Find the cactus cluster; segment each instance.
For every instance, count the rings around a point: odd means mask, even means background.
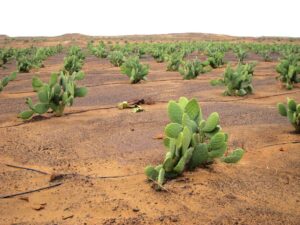
[[[198,59],[191,61],[183,61],[179,67],[179,73],[182,75],[183,79],[189,80],[190,79],[195,79],[200,73],[202,74],[207,72],[210,71],[211,68],[205,64],[208,62],[205,62],[201,63]]]
[[[239,161],[243,155],[244,151],[241,149],[237,149],[230,154],[224,156],[227,150],[228,135],[221,131],[219,114],[216,112],[211,113],[205,121],[204,119],[201,108],[195,99],[188,100],[186,97],[181,97],[178,102],[172,101],[168,102],[168,114],[171,121],[165,128],[165,135],[164,144],[168,150],[165,156],[163,163],[155,167],[151,166],[147,166],[145,169],[145,173],[148,178],[157,183],[157,187],[159,190],[167,179],[175,178],[183,173],[185,169],[194,169],[199,166],[212,163],[215,158],[219,158],[223,161],[229,163],[234,163]]]
[[[148,73],[149,67],[148,65],[144,65],[140,64],[139,59],[136,55],[125,60],[121,67],[121,73],[125,74],[130,78],[130,82],[133,84],[140,82],[142,80],[146,80],[146,77]]]
[[[3,48],[5,49],[0,49],[0,67],[1,67],[9,61],[7,60],[10,60],[14,55],[14,50],[11,48]]]
[[[243,65],[245,58],[246,60],[247,54],[246,48],[245,50],[243,47],[242,47],[239,46],[233,49],[235,55],[238,60],[238,63],[242,63]]]
[[[108,56],[108,52],[105,45],[103,41],[99,42],[98,46],[94,47],[90,42],[88,46],[88,47],[94,56],[95,55],[97,57],[102,58],[106,58]]]
[[[32,85],[33,89],[37,91],[37,95],[39,102],[34,105],[30,97],[26,99],[26,103],[30,109],[20,113],[19,117],[25,120],[29,119],[35,114],[43,114],[47,112],[51,109],[57,117],[63,115],[64,110],[66,106],[72,106],[75,97],[84,97],[87,93],[87,89],[84,87],[77,87],[76,82],[78,80],[82,80],[85,75],[83,72],[75,72],[71,75],[68,73],[62,71],[60,74],[55,73],[51,74],[49,82],[47,83],[42,82],[38,77],[34,77],[32,81]]]
[[[230,64],[227,67],[223,75],[223,78],[216,80],[212,80],[211,83],[212,86],[221,85],[226,86],[226,90],[223,94],[226,96],[230,96],[235,95],[240,96],[244,96],[253,92],[252,79],[252,78],[254,71],[255,63],[250,63],[252,64],[238,64],[236,70],[233,69]]]
[[[84,63],[85,56],[82,52],[79,46],[72,46],[69,50],[68,54],[67,55],[64,59],[64,71],[70,74],[72,74],[75,72],[79,72],[81,69]]]
[[[155,61],[159,63],[164,62],[165,58],[165,53],[163,49],[164,48],[160,48],[158,47],[153,49],[152,48],[151,54],[154,59],[155,59]]]
[[[62,51],[62,46],[60,45],[56,45],[58,46],[41,48],[34,47],[23,49],[15,50],[15,55],[17,63],[17,67],[19,72],[28,72],[33,68],[40,68],[44,66],[43,61],[47,59],[48,57],[53,55]]]
[[[117,67],[119,67],[124,63],[125,59],[124,53],[122,51],[116,50],[117,51],[112,51],[108,56],[109,61],[110,59],[110,63]]]
[[[278,103],[277,106],[279,112],[281,116],[287,117],[289,121],[294,127],[297,132],[300,132],[300,102],[298,105],[294,99],[287,98],[287,106],[286,106],[282,103]]]
[[[1,81],[0,79],[0,92],[2,92],[2,90],[3,90],[5,86],[7,86],[9,82],[15,80],[17,75],[17,74],[16,72],[12,72],[9,76],[5,76]]]
[[[279,74],[277,77],[277,79],[284,83],[285,87],[289,90],[293,88],[294,84],[299,83],[300,83],[300,57],[299,55],[291,54],[282,59],[278,65],[276,66],[276,70]]]
[[[225,64],[224,59],[225,54],[221,51],[217,51],[213,50],[208,52],[208,56],[207,61],[212,68],[217,68]]]
[[[176,53],[178,52],[174,53],[173,53],[169,55],[166,55],[165,59],[167,62],[167,71],[178,71],[180,65],[183,59],[184,55],[182,52]]]

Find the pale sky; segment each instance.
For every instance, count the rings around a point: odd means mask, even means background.
[[[223,34],[242,36],[281,36],[300,37],[300,0],[196,0],[3,0],[0,4],[1,9],[0,16],[0,34],[5,34],[11,36],[54,36],[69,33],[80,33],[88,35],[116,35],[139,34],[158,34],[192,32]]]

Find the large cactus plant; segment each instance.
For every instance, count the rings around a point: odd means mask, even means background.
[[[164,144],[168,150],[165,156],[163,163],[155,167],[151,166],[147,166],[145,169],[145,173],[150,180],[155,181],[158,185],[157,187],[159,190],[167,179],[174,178],[182,174],[185,169],[194,169],[199,166],[211,163],[217,158],[218,158],[227,163],[235,163],[240,160],[244,153],[243,149],[238,149],[227,155],[227,147],[228,135],[221,131],[219,114],[216,112],[211,113],[206,120],[203,117],[201,108],[195,99],[188,100],[187,98],[181,97],[178,102],[170,101],[168,105],[168,114],[171,121],[165,128],[165,135]]]
[[[1,93],[4,88],[5,87],[7,86],[9,82],[15,80],[15,79],[17,75],[17,74],[18,73],[14,72],[12,73],[8,76],[6,76],[1,80],[0,81],[0,91]]]
[[[223,75],[223,78],[216,80],[212,80],[211,83],[212,86],[218,85],[222,85],[226,86],[226,90],[223,94],[226,96],[238,95],[239,96],[244,96],[253,92],[252,79],[252,78],[254,71],[255,64],[251,63],[253,64],[239,64],[236,69],[236,70],[233,69],[230,64],[227,67]]]
[[[285,87],[289,90],[293,88],[294,84],[299,83],[300,83],[300,56],[298,55],[290,54],[281,60],[280,63],[276,66],[276,70],[279,74],[277,78],[279,80],[283,83],[284,83]]]
[[[55,73],[52,74],[48,83],[44,83],[37,77],[33,78],[32,87],[39,92],[37,94],[39,102],[34,105],[30,97],[26,99],[26,103],[30,109],[22,112],[19,115],[20,118],[27,120],[31,118],[35,114],[43,114],[47,112],[51,109],[56,116],[62,116],[66,106],[72,106],[75,97],[84,97],[87,93],[87,89],[84,87],[77,87],[76,82],[78,80],[82,80],[85,76],[83,72],[75,72],[71,75],[67,73],[61,72],[59,75]]]
[[[183,79],[189,80],[190,79],[194,79],[201,73],[205,73],[211,70],[210,69],[205,63],[201,63],[198,59],[191,61],[186,61],[182,62],[178,69],[180,74],[182,75]]]
[[[295,100],[293,99],[287,98],[287,106],[286,106],[282,103],[278,103],[277,106],[279,112],[281,116],[287,117],[290,123],[293,125],[297,132],[300,132],[300,104],[297,104]]]
[[[121,71],[122,73],[127,75],[130,79],[130,82],[133,84],[140,82],[142,80],[146,80],[146,77],[148,73],[149,67],[148,65],[144,65],[140,64],[139,59],[138,57],[130,57],[123,63],[121,67]]]

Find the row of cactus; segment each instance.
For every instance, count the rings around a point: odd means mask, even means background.
[[[216,112],[211,113],[205,121],[201,109],[196,99],[189,100],[182,96],[177,102],[171,100],[168,104],[168,114],[171,121],[165,128],[165,134],[164,145],[166,146],[167,150],[163,163],[157,166],[147,166],[145,169],[145,173],[149,180],[153,181],[157,184],[157,188],[161,189],[166,180],[174,178],[181,175],[184,171],[186,169],[192,170],[199,166],[212,163],[214,159],[218,158],[227,163],[236,163],[241,159],[245,151],[239,148],[228,154],[227,147],[228,135],[221,130],[219,114]]]
[[[74,72],[78,72],[81,70],[84,63],[85,56],[82,51],[80,47],[76,46],[72,46],[69,50],[66,57],[64,59],[64,71],[70,74],[73,74]]]
[[[17,75],[17,72],[12,72],[10,75],[6,76],[0,80],[0,92],[2,92],[4,88],[5,87],[7,86],[9,82],[15,80]]]
[[[277,79],[283,83],[288,90],[292,89],[296,83],[300,83],[300,55],[294,54],[290,54],[286,56],[285,56],[276,67],[276,70],[279,75],[278,74]]]
[[[34,47],[26,49],[21,49],[16,52],[15,55],[17,63],[17,67],[19,72],[28,72],[33,68],[40,68],[44,66],[43,62],[48,58],[48,57],[61,52],[63,48],[62,47],[61,45],[59,45],[52,47],[38,48]]]
[[[295,100],[293,99],[287,98],[287,103],[286,107],[283,103],[278,103],[277,106],[279,112],[281,116],[287,117],[289,121],[294,127],[297,132],[300,132],[300,103],[297,104]]]
[[[240,96],[244,96],[253,92],[252,79],[254,71],[255,64],[253,63],[249,63],[251,64],[238,64],[237,68],[233,69],[230,64],[227,67],[223,75],[223,78],[211,81],[211,86],[221,85],[226,87],[225,93],[222,93],[226,96],[233,96],[235,95]]]
[[[194,79],[200,74],[202,74],[210,71],[211,69],[210,65],[209,67],[207,61],[203,62],[201,62],[197,59],[196,59],[192,61],[183,61],[180,65],[178,70],[182,77],[187,80]]]
[[[139,62],[139,58],[137,56],[134,56],[127,58],[124,62],[121,67],[121,73],[125,74],[126,75],[130,78],[130,82],[133,84],[140,82],[141,80],[145,80],[149,70],[149,66],[148,65],[144,65]]]
[[[84,87],[77,87],[76,81],[81,80],[85,77],[84,72],[73,72],[73,74],[69,74],[69,73],[61,70],[60,74],[54,73],[52,74],[48,83],[45,83],[37,77],[33,77],[32,84],[33,89],[37,91],[38,103],[34,104],[31,98],[27,98],[25,103],[28,105],[29,109],[20,113],[19,117],[26,121],[36,114],[42,115],[46,113],[50,110],[57,116],[63,115],[64,110],[66,106],[72,106],[73,102],[76,97],[84,97],[87,93],[87,89]]]

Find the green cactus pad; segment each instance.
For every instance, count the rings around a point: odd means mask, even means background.
[[[83,87],[80,87],[75,89],[74,97],[85,97],[86,96],[88,91],[87,88]]]
[[[244,154],[244,150],[240,148],[238,148],[235,150],[227,156],[222,158],[222,162],[223,161],[227,163],[237,163],[242,158]]]
[[[82,71],[80,71],[76,73],[75,76],[75,80],[83,80],[85,76],[84,72]]]
[[[32,86],[35,91],[38,91],[44,84],[38,77],[34,76],[32,79]]]
[[[211,132],[216,128],[219,123],[219,114],[216,112],[212,112],[214,113],[211,113],[209,117],[207,119],[205,125],[203,129],[204,132]]]
[[[210,141],[209,145],[211,149],[218,149],[220,148],[224,145],[225,141],[225,134],[220,132],[218,133],[213,136],[212,137]]]
[[[296,107],[297,107],[295,100],[291,99],[288,98],[287,104],[289,109],[289,110],[294,111],[296,111]]]
[[[277,106],[279,112],[281,116],[285,116],[286,118],[287,114],[287,111],[285,105],[282,103],[278,103]]]
[[[194,149],[189,166],[190,169],[194,169],[199,166],[205,163],[208,159],[208,149],[207,144],[199,143]]]
[[[166,172],[171,172],[173,170],[174,166],[174,162],[170,155],[166,157],[163,164],[163,168],[164,168]]]
[[[183,111],[184,109],[188,103],[189,102],[187,98],[185,97],[180,97],[178,103],[182,109]]]
[[[155,168],[151,166],[147,166],[144,171],[146,175],[149,179],[156,180],[158,176],[158,173],[156,169]]]
[[[41,87],[38,93],[38,98],[41,103],[47,103],[49,102],[49,98],[50,92],[49,86],[45,86]]]
[[[189,146],[191,141],[192,135],[188,127],[184,127],[183,132],[182,146],[183,154],[185,153]]]
[[[58,78],[58,74],[54,73],[52,73],[50,77],[49,86],[52,87],[57,83]]]
[[[175,102],[176,101],[170,101],[168,104],[168,114],[171,121],[171,122],[178,123],[180,124],[182,121],[182,117],[183,111],[180,105]]]
[[[33,115],[35,113],[31,110],[26,110],[28,111],[24,111],[19,114],[18,117],[24,120],[30,119]]]
[[[187,113],[184,113],[182,117],[182,124],[183,126],[187,126],[190,130],[192,132],[196,132],[198,128],[197,127],[197,123],[193,120],[190,119]]]
[[[45,113],[47,112],[49,108],[49,104],[45,103],[39,103],[34,106],[34,111],[39,114],[40,114],[40,115]]]
[[[159,172],[157,180],[158,180],[158,184],[161,186],[164,184],[165,180],[165,172],[164,168],[161,168]]]
[[[171,123],[167,125],[165,129],[165,132],[166,136],[173,138],[177,138],[179,134],[182,130],[183,129],[182,125],[181,125],[177,123]]]
[[[222,157],[227,149],[227,142],[224,142],[220,148],[216,149],[210,149],[212,150],[208,152],[209,158],[213,159],[216,158]]]
[[[189,118],[193,120],[196,120],[199,116],[200,114],[200,118],[202,117],[200,108],[198,103],[196,99],[191,99],[187,104],[185,107],[185,108],[184,112],[188,114]]]

